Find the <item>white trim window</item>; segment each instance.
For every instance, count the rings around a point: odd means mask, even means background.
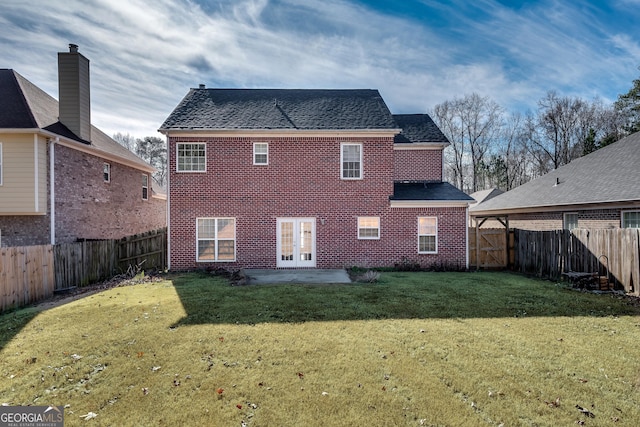
[[[103,178],[104,182],[109,183],[111,180],[111,173],[110,164],[105,162],[104,164],[103,162]]]
[[[621,211],[621,228],[640,228],[640,211]]]
[[[358,227],[358,239],[380,239],[380,217],[357,217]]]
[[[0,186],[3,185],[3,153],[2,149],[3,147],[1,142],[0,145]]]
[[[206,143],[176,143],[176,172],[206,172]]]
[[[142,199],[144,200],[148,200],[149,179],[149,176],[146,174],[142,174]]]
[[[418,217],[418,253],[425,254],[437,254],[437,217]]]
[[[253,165],[268,165],[268,143],[253,143]]]
[[[235,218],[197,218],[196,231],[196,262],[230,262],[235,261],[236,235]]]
[[[362,158],[362,144],[354,143],[341,143],[341,178],[347,180],[355,180],[362,179],[363,175]]]
[[[567,230],[571,230],[579,228],[578,227],[578,213],[574,212],[570,212],[572,213],[564,213],[563,216],[563,229]]]

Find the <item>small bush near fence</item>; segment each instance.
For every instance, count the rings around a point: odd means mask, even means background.
[[[116,240],[86,241],[54,245],[0,248],[0,312],[34,303],[51,297],[56,291],[85,286],[102,281],[131,270],[165,270],[167,263],[167,235],[166,228]]]

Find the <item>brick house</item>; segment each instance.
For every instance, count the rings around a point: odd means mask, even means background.
[[[59,89],[59,102],[11,69],[0,69],[0,246],[22,246],[71,242],[81,239],[112,239],[160,228],[166,226],[166,195],[156,193],[153,188],[151,174],[155,169],[92,125],[90,119],[89,61],[77,51],[77,46],[70,44],[70,51],[58,53]]]
[[[209,89],[202,86],[191,89],[162,125],[159,131],[167,136],[169,157],[169,249],[171,269],[180,270],[199,268],[329,268],[389,266],[406,262],[423,266],[444,265],[462,269],[468,266],[467,241],[468,204],[473,200],[442,179],[443,150],[449,143],[427,114],[392,115],[378,92],[373,90]]]
[[[496,221],[490,218],[501,218],[504,224],[508,220],[508,227],[529,230],[551,230],[581,228],[603,229],[618,228],[640,228],[640,166],[640,133],[634,133],[612,144],[573,161],[536,179],[470,208],[471,219],[478,224],[484,222],[484,226],[496,226]]]

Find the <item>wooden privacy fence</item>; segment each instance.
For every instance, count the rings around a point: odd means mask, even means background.
[[[54,251],[56,278],[56,290],[79,286],[83,286],[101,281],[122,273],[126,273],[130,268],[139,266],[143,270],[149,270],[153,269],[164,270],[167,264],[167,240],[166,229],[154,231],[131,236],[118,240],[88,241],[56,245]]]
[[[54,292],[55,283],[54,276],[54,262],[52,246],[46,245],[44,246],[16,247],[8,247],[0,248],[0,313],[11,308],[24,306],[52,296]]]
[[[575,272],[606,276],[616,289],[622,289],[629,293],[640,296],[640,230],[636,229],[585,229],[545,231],[530,231],[515,229],[514,234],[514,268],[520,272],[558,281],[564,273]]]
[[[167,237],[166,228],[117,240],[87,241],[54,245],[0,248],[0,312],[13,308],[24,306],[50,297],[57,291],[75,287],[80,287],[101,281],[131,270],[136,271],[138,266],[142,270],[165,270],[167,263]]]

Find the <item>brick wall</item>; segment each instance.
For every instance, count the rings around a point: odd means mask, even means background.
[[[564,212],[544,212],[540,213],[531,213],[509,214],[509,227],[525,230],[539,231],[558,230],[563,228],[563,224]],[[578,213],[578,227],[588,229],[601,229],[620,228],[621,220],[621,209],[595,209],[591,210],[574,211],[568,210],[567,213]],[[492,220],[487,220],[482,228],[502,228],[503,226],[496,221]]]
[[[114,239],[164,227],[166,223],[166,201],[151,198],[151,187],[148,193],[148,200],[142,200],[142,171],[113,162],[105,161],[111,165],[111,182],[104,182],[103,175],[104,159],[56,144],[55,162],[56,190],[56,243],[70,242],[80,239]]]
[[[442,180],[442,150],[394,150],[394,180],[398,181],[407,180],[411,181],[416,180],[431,180],[438,181]]]
[[[0,216],[0,245],[4,247],[19,246],[44,245],[50,243],[50,223],[49,216],[37,215],[23,216]]]
[[[250,267],[275,268],[277,253],[277,217],[312,217],[316,219],[317,268],[337,268],[355,266],[388,266],[406,260],[427,266],[446,262],[464,265],[466,257],[465,241],[466,229],[464,208],[418,209],[390,209],[389,197],[393,192],[393,172],[394,154],[392,138],[349,138],[348,142],[363,142],[363,180],[340,180],[340,139],[307,137],[301,138],[189,138],[169,137],[170,162],[171,268],[177,270],[210,267]],[[236,263],[196,263],[196,219],[200,217],[232,217],[236,219]],[[175,173],[175,151],[177,142],[201,142],[207,145],[207,173]],[[439,252],[434,255],[417,255],[417,216],[437,216],[439,220]],[[378,240],[357,240],[357,216],[380,216],[382,237]],[[253,142],[267,142],[269,146],[269,166],[255,166],[251,163]]]

